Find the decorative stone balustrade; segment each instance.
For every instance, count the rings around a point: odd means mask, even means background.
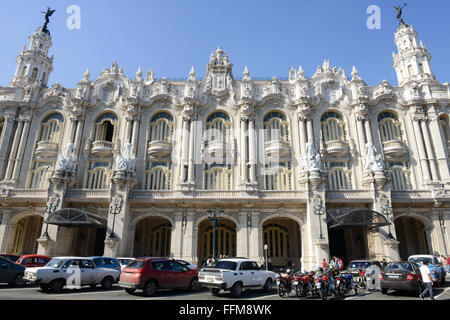
[[[56,156],[58,152],[59,148],[59,143],[50,141],[38,141],[36,149],[35,154],[40,157],[45,158],[51,158]]]
[[[151,157],[158,158],[162,158],[167,156],[171,153],[172,149],[172,144],[171,142],[163,141],[150,141],[152,142],[148,142],[147,150],[147,154]]]
[[[289,155],[291,151],[291,147],[289,143],[281,140],[274,140],[265,143],[265,150],[267,157],[271,158],[277,156],[282,157],[287,156]]]
[[[406,145],[403,141],[397,140],[392,140],[388,141],[382,142],[384,154],[391,156],[401,156],[407,153],[408,149]]]
[[[332,156],[342,156],[348,153],[349,153],[349,146],[348,142],[340,140],[332,140],[334,141],[329,141],[325,142],[325,152]]]
[[[108,157],[112,156],[114,149],[114,143],[112,142],[102,140],[92,141],[92,147],[91,151],[93,155],[100,157]]]

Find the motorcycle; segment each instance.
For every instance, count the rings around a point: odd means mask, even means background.
[[[287,269],[285,275],[282,274],[280,269],[280,273],[277,274],[276,281],[278,289],[278,294],[280,297],[284,297],[285,295],[289,296],[290,292],[294,291],[293,290],[293,275],[290,269]]]
[[[355,277],[355,281],[358,288],[362,289],[366,289],[367,287],[367,280],[365,274],[365,272],[362,268],[359,272],[359,275]]]
[[[310,291],[312,295],[313,288],[312,284],[314,280],[311,274],[305,274],[299,273],[295,275],[295,279],[294,284],[296,284],[295,291],[296,295],[298,298],[307,296]]]
[[[336,278],[336,287],[337,293],[338,295],[343,297],[349,292],[353,290],[356,296],[357,294],[357,286],[355,282],[353,280],[353,276],[350,274],[342,274],[337,277]]]

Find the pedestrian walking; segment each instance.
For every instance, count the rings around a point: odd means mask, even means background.
[[[324,269],[328,266],[327,265],[326,259],[323,259],[322,266],[323,270]]]
[[[433,288],[433,284],[431,276],[429,267],[428,266],[428,261],[424,258],[423,264],[420,268],[423,284],[425,285],[425,289],[420,295],[420,296],[423,300],[424,298],[428,293],[430,296],[431,300],[434,300]]]
[[[381,267],[384,271],[385,266],[386,268],[387,262],[385,258],[384,257],[381,262]]]

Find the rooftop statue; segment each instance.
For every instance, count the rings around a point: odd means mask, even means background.
[[[393,7],[396,12],[397,12],[397,16],[396,17],[399,21],[402,26],[402,24],[404,25],[408,25],[403,21],[402,16],[403,10],[407,5],[407,3],[403,3],[405,4],[402,6]]]
[[[51,10],[50,7],[47,7],[47,11],[45,12],[40,11],[42,12],[40,13],[45,13],[45,22],[43,26],[42,27],[42,31],[48,34],[50,34],[50,33],[47,27],[48,23],[50,22],[49,17],[53,15],[53,13],[57,10]]]

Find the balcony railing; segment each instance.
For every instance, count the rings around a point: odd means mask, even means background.
[[[383,147],[383,150],[386,155],[395,156],[401,156],[407,153],[408,149],[406,145],[403,141],[397,140],[389,140],[391,141],[386,141],[382,143]]]
[[[373,191],[371,190],[327,190],[326,193],[326,199],[333,202],[337,201],[341,201],[345,202],[350,201],[373,201]]]
[[[35,154],[40,157],[47,158],[55,157],[57,155],[59,148],[59,143],[50,141],[38,141],[36,149]]]
[[[266,142],[265,145],[265,150],[266,154],[268,157],[272,157],[276,156],[283,157],[289,155],[291,151],[291,147],[289,143],[285,141],[281,140],[271,140],[273,141]]]
[[[329,141],[325,142],[325,148],[327,153],[334,156],[342,156],[348,153],[349,151],[349,146],[348,142],[341,140],[331,140],[333,141]]]
[[[92,147],[91,151],[95,156],[104,157],[112,156],[114,148],[114,143],[109,141],[99,140],[97,140],[92,142]]]
[[[172,144],[173,143],[165,141],[160,140],[156,141],[152,141],[148,142],[147,150],[147,154],[152,157],[159,158],[165,157],[169,155],[171,153],[172,149]]]

